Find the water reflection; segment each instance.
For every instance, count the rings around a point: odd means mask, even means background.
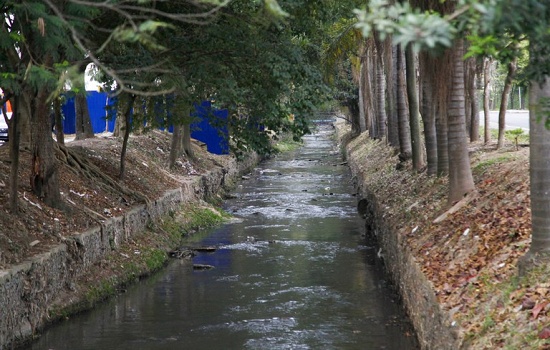
[[[416,349],[415,338],[409,335],[409,326],[385,281],[373,248],[366,246],[361,236],[363,225],[355,212],[355,203],[347,169],[343,166],[331,140],[331,129],[327,128],[306,139],[304,147],[295,153],[271,160],[258,169],[235,191],[236,198],[226,202],[226,209],[242,220],[193,237],[194,243],[218,246],[217,252],[198,254],[191,263],[214,265],[216,269],[201,271],[193,270],[189,261],[175,261],[164,271],[132,288],[128,292],[90,312],[76,317],[45,333],[31,349],[333,349]]]

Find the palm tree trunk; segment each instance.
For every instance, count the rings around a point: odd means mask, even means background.
[[[387,130],[386,125],[387,125],[386,102],[385,96],[386,84],[386,77],[384,71],[384,65],[382,43],[377,41],[376,69],[376,87],[377,127],[377,136],[380,138],[386,138]]]
[[[484,121],[485,128],[484,133],[484,142],[485,144],[489,143],[491,138],[490,131],[490,110],[489,106],[490,96],[490,73],[492,62],[492,60],[487,57],[484,61],[483,74],[484,78],[483,99]]]
[[[420,132],[419,119],[420,121],[418,96],[414,52],[410,43],[405,50],[407,94],[409,103],[409,119],[411,135],[413,169],[420,172],[424,166],[424,159],[422,151],[422,145],[420,136]]]
[[[436,106],[436,123],[437,145],[437,176],[441,177],[449,174],[449,165],[448,136],[447,119],[443,107],[439,102]]]
[[[435,116],[435,109],[433,95],[432,79],[434,75],[427,74],[428,65],[433,62],[428,61],[428,57],[425,53],[421,58],[420,62],[421,66],[421,81],[422,101],[421,105],[422,111],[422,118],[424,129],[426,148],[427,171],[428,175],[436,175],[438,166],[437,165],[438,158],[437,139]]]
[[[449,164],[449,191],[448,200],[449,204],[461,199],[466,194],[474,190],[475,187],[471,170],[468,149],[468,144],[465,126],[465,103],[463,45],[462,40],[456,40],[453,51],[453,68],[451,86],[450,101],[448,111],[448,130]]]
[[[530,140],[530,197],[531,201],[532,237],[530,249],[518,262],[519,274],[523,275],[534,267],[543,263],[547,265],[550,260],[550,197],[547,193],[550,193],[550,132],[545,125],[550,109],[541,101],[550,99],[550,79],[548,75],[542,83],[532,81],[529,96]]]
[[[392,46],[388,47],[391,43],[388,37],[385,52],[385,61],[386,75],[388,78],[388,87],[386,90],[387,98],[387,123],[388,141],[391,146],[398,148],[399,146],[399,133],[398,128],[397,105],[396,99],[397,85],[397,76],[395,67],[396,47]]]
[[[411,158],[412,154],[411,136],[410,129],[409,118],[406,100],[406,84],[403,72],[404,66],[404,56],[400,45],[398,46],[396,56],[397,90],[396,94],[397,98],[398,126],[400,149],[400,156],[402,160],[407,160]]]
[[[367,130],[366,125],[365,102],[365,91],[366,87],[365,80],[365,71],[364,66],[363,59],[361,59],[360,69],[359,84],[359,128],[361,133]]]

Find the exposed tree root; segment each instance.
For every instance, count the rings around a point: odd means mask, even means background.
[[[123,195],[136,199],[137,201],[145,203],[149,205],[150,201],[143,193],[129,189],[121,183],[118,182],[102,171],[101,169],[84,157],[81,157],[75,150],[57,143],[55,147],[57,158],[69,165],[72,170],[90,180],[95,182],[104,189],[110,192],[120,193]]]

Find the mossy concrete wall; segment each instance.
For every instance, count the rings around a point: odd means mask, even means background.
[[[416,260],[400,234],[390,229],[391,226],[384,217],[384,209],[378,205],[378,196],[384,196],[384,193],[373,193],[369,189],[369,180],[361,169],[365,169],[365,161],[368,168],[368,154],[367,145],[352,148],[346,146],[351,138],[348,127],[341,123],[337,123],[338,138],[346,157],[352,173],[357,182],[357,187],[365,205],[362,209],[366,222],[367,234],[375,236],[383,254],[384,263],[387,271],[400,296],[417,334],[418,339],[422,349],[445,350],[455,350],[461,348],[459,334],[453,326],[448,313],[441,309],[436,297],[432,284],[425,276]]]
[[[82,233],[76,233],[46,253],[34,257],[30,260],[6,270],[0,270],[0,350],[8,348],[15,342],[29,337],[48,321],[49,311],[56,307],[54,300],[61,294],[70,296],[74,281],[103,259],[113,252],[125,242],[144,231],[150,223],[178,209],[181,204],[210,198],[221,192],[224,187],[237,181],[238,175],[258,162],[258,158],[253,155],[243,161],[232,161],[226,168],[217,167],[202,176],[194,176],[184,182],[180,188],[169,190],[160,197],[146,205],[139,205],[126,212],[123,216],[110,218]],[[64,300],[65,307],[68,300]]]

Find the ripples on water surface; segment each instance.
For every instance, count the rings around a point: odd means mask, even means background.
[[[363,224],[357,217],[350,176],[333,144],[331,126],[322,126],[316,135],[306,136],[304,147],[294,153],[282,155],[266,162],[235,190],[235,198],[224,203],[226,210],[241,219],[192,238],[193,244],[216,245],[219,249],[214,253],[198,254],[192,262],[214,265],[216,269],[194,272],[189,261],[174,261],[163,271],[131,288],[125,293],[90,312],[73,318],[49,330],[33,345],[32,349],[327,349],[416,349],[416,343],[392,292],[388,289],[373,247],[365,246],[362,238]]]

